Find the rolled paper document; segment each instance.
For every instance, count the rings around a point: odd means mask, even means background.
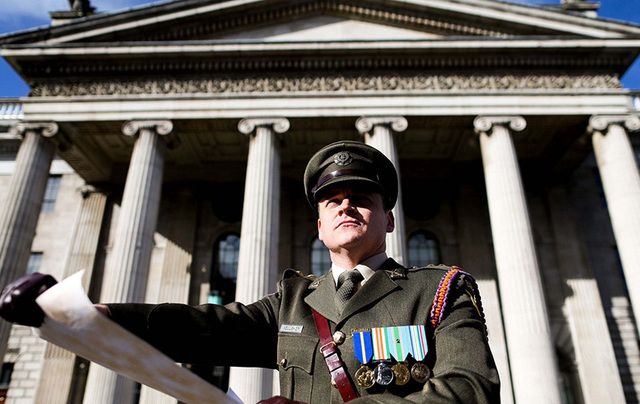
[[[86,295],[82,287],[82,277],[84,271],[80,271],[53,286],[38,297],[36,301],[46,315],[43,324],[37,329],[40,337],[89,360],[187,403],[212,403],[235,404],[240,403],[237,398],[226,394],[188,370],[176,364],[173,360],[97,311]]]

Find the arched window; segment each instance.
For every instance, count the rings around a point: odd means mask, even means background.
[[[408,243],[408,266],[423,266],[427,264],[437,264],[441,262],[439,246],[438,240],[434,234],[427,231],[422,230],[413,233],[409,238]]]
[[[219,238],[214,247],[214,261],[212,267],[210,282],[210,291],[208,299],[208,303],[219,304],[225,304],[233,301],[235,297],[235,289],[236,283],[238,262],[240,238],[237,234],[229,233]]]
[[[328,271],[331,266],[331,262],[329,252],[321,240],[315,238],[311,246],[311,274],[318,276],[322,275]]]
[[[238,235],[234,234],[228,234],[226,237],[222,238],[218,241],[217,256],[218,254],[218,269],[221,276],[226,279],[233,280],[235,283],[237,276],[237,272],[239,251],[240,239]]]

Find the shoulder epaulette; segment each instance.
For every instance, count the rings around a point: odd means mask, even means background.
[[[483,323],[486,332],[486,323],[485,316],[483,311],[481,299],[475,279],[469,274],[463,271],[458,266],[452,266],[441,279],[435,294],[429,319],[432,330],[435,330],[442,320],[448,307],[448,301],[452,290],[460,280],[463,284],[464,292],[468,295]]]
[[[308,279],[312,281],[316,279],[316,275],[307,275],[303,273],[300,271],[293,269],[289,268],[284,271],[282,276],[282,280],[300,277]]]
[[[428,265],[420,266],[414,266],[407,269],[410,273],[411,272],[426,270],[442,270],[447,271],[451,269],[451,268],[452,267],[441,264],[426,264]]]

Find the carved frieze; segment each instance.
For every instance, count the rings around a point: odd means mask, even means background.
[[[174,94],[280,93],[312,92],[317,93],[397,91],[430,91],[435,92],[468,91],[543,90],[610,89],[621,88],[619,78],[615,75],[536,75],[530,74],[514,75],[431,75],[416,74],[404,76],[393,75],[355,76],[305,76],[301,77],[289,76],[261,77],[224,77],[205,79],[169,79],[96,81],[50,82],[34,83],[31,96],[53,97],[58,96],[103,96],[153,94],[163,95]]]

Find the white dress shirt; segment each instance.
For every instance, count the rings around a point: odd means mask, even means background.
[[[361,274],[363,276],[363,280],[361,281],[360,286],[366,283],[367,281],[375,272],[388,258],[385,252],[383,252],[372,256],[366,259],[362,262],[357,265],[353,269],[357,269]],[[348,269],[342,268],[332,263],[331,269],[333,278],[336,285],[337,285],[338,278],[342,272],[346,271],[351,269],[351,268]]]

